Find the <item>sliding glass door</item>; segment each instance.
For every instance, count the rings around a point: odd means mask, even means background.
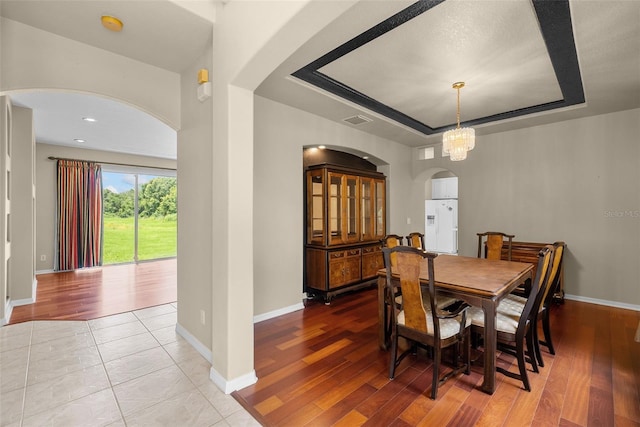
[[[175,257],[177,252],[177,181],[172,171],[155,171],[147,169],[143,171],[123,171],[121,167],[109,167],[105,165],[103,170],[104,220],[104,230],[103,265]]]

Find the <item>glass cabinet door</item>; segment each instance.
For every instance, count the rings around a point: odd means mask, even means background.
[[[308,172],[307,177],[307,243],[325,245],[324,204],[324,191],[323,172],[322,170]]]
[[[342,232],[343,210],[343,189],[342,182],[344,177],[342,174],[328,173],[328,227],[330,244],[344,243]]]
[[[385,201],[385,184],[384,180],[379,180],[375,179],[375,213],[376,217],[375,226],[375,238],[383,238],[386,233],[386,217],[385,208],[386,210]]]
[[[361,203],[360,211],[361,215],[361,240],[364,241],[372,240],[374,235],[374,218],[373,214],[374,200],[373,194],[374,196],[373,178],[367,178],[361,177],[361,194],[360,192]]]
[[[346,212],[345,211],[346,242],[357,242],[359,239],[359,204],[358,177],[354,176],[347,176],[345,178],[345,206]]]

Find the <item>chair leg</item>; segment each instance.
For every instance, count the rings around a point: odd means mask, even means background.
[[[465,334],[463,339],[464,353],[464,362],[466,366],[465,371],[464,370],[465,375],[469,375],[470,373],[471,354],[470,347],[470,330],[468,329]]]
[[[391,338],[391,347],[390,358],[389,375],[389,379],[394,379],[396,365],[397,355],[398,341],[398,337],[396,333],[394,333]]]
[[[550,354],[555,355],[555,352],[551,337],[549,317],[549,312],[548,308],[544,310],[542,322],[543,326],[544,338],[545,339],[544,343],[548,348]]]
[[[530,363],[531,363],[533,372],[538,373],[539,371],[537,361],[537,352],[539,351],[539,347],[536,346],[537,335],[535,329],[530,329],[525,336],[527,351],[529,355]]]
[[[534,335],[532,339],[532,344],[534,347],[534,354],[539,366],[544,368],[544,361],[541,352],[539,336],[539,334],[537,326],[537,317],[536,319],[536,323],[533,327],[533,331]]]
[[[529,382],[525,363],[524,346],[523,340],[519,339],[516,343],[516,353],[518,365],[520,373],[520,377],[523,383],[525,391],[531,391]]]
[[[437,394],[439,381],[439,375],[441,356],[441,350],[440,346],[436,344],[434,347],[434,368],[432,382],[431,399],[435,400],[437,398]]]

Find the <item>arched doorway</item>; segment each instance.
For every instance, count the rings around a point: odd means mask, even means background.
[[[427,250],[440,253],[458,254],[458,177],[450,170],[441,169],[431,173],[424,183],[425,205],[425,215],[424,219],[425,233],[425,244]]]
[[[29,253],[23,257],[33,259],[34,263],[25,268],[25,281],[12,280],[12,306],[31,304],[35,298],[35,274],[53,272],[55,255],[54,248],[56,200],[56,164],[50,157],[90,161],[107,164],[129,164],[144,169],[147,173],[155,168],[172,169],[175,175],[176,164],[176,130],[149,114],[122,102],[103,97],[70,91],[39,91],[7,92],[15,110],[29,111],[29,122],[20,127],[32,129],[29,138],[33,139],[33,148],[28,153],[18,156],[22,150],[13,156],[13,167],[26,174],[29,182],[23,186],[21,191],[12,191],[12,198],[17,202],[32,195],[32,205],[39,207],[31,212],[16,202],[12,213],[18,217],[32,218],[33,228],[37,230],[33,239],[22,239],[20,228],[13,233],[13,241],[32,241],[27,249]],[[141,143],[145,138],[161,147],[163,140],[174,147],[156,156]],[[20,272],[13,268],[10,273],[15,276]],[[114,141],[113,146],[108,145],[108,141]],[[13,187],[19,182],[14,179]],[[45,121],[43,130],[41,121]],[[21,140],[17,143],[29,142]],[[176,286],[174,277],[174,293]]]

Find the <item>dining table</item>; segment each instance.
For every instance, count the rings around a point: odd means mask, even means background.
[[[500,301],[513,290],[527,279],[532,277],[534,265],[530,263],[441,254],[434,259],[434,279],[438,294],[444,294],[482,308],[484,312],[484,342],[483,346],[484,378],[481,388],[486,393],[493,394],[496,387],[495,377],[496,367],[497,339],[496,324],[497,308]],[[378,303],[379,327],[378,334],[380,347],[386,350],[390,339],[387,324],[389,316],[389,307],[386,298],[386,269],[380,269],[378,273]],[[420,277],[421,284],[427,286],[429,278],[426,258],[421,264]],[[392,280],[398,277],[392,270]]]

